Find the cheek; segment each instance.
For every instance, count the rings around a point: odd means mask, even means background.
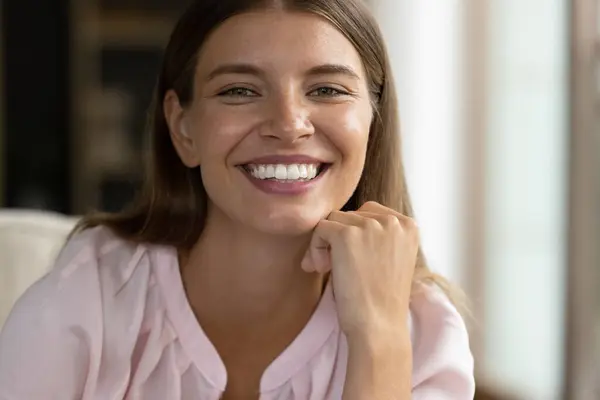
[[[366,152],[371,122],[371,114],[370,109],[365,110],[363,107],[348,107],[345,109],[341,109],[320,116],[320,128],[331,142],[338,150],[341,153],[342,161],[346,163],[359,164],[361,170]]]
[[[370,109],[366,111],[353,109],[343,113],[329,113],[329,118],[324,118],[320,128],[330,142],[337,150],[340,156],[340,165],[333,171],[332,177],[337,184],[331,186],[335,197],[335,209],[341,209],[355,191],[363,172],[371,123],[371,114]],[[337,116],[333,119],[331,115]]]
[[[199,112],[194,119],[194,131],[196,136],[197,146],[197,150],[200,155],[200,162],[203,164],[212,164],[216,162],[226,163],[229,155],[233,150],[247,135],[252,129],[254,123],[253,116],[246,111],[224,110],[223,106],[219,107],[206,106]]]

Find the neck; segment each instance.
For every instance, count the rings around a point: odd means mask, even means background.
[[[293,322],[288,319],[296,317],[304,319],[312,313],[321,296],[324,280],[322,275],[308,274],[301,269],[300,264],[310,240],[310,235],[303,237],[288,237],[280,235],[269,235],[245,228],[222,216],[217,217],[213,214],[207,221],[204,232],[199,240],[189,253],[181,255],[182,275],[190,303],[203,323],[209,323],[225,328],[244,328],[243,324],[264,325]]]

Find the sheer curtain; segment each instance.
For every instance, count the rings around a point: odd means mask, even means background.
[[[381,23],[389,46],[399,94],[405,142],[404,151],[409,182],[422,232],[423,244],[433,268],[470,290],[476,317],[472,336],[480,381],[522,398],[551,400],[560,398],[563,389],[567,260],[569,75],[569,1],[563,0],[373,0],[372,5]]]
[[[460,170],[464,143],[462,108],[462,87],[461,80],[463,55],[462,36],[462,12],[459,0],[430,1],[392,0],[372,0],[372,4],[386,37],[393,67],[399,99],[403,141],[403,151],[408,182],[421,232],[424,250],[433,269],[459,283],[463,282],[463,271],[460,267],[464,262],[461,250],[463,246],[461,233],[463,213],[462,204],[464,173]]]

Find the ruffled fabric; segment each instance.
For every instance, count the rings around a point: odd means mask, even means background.
[[[117,238],[104,228],[96,228],[78,235],[63,250],[54,269],[26,292],[16,305],[0,335],[0,400],[96,399],[159,400],[172,399],[219,400],[227,384],[227,371],[216,350],[196,320],[185,295],[175,250],[169,247],[134,245]],[[296,339],[264,372],[260,385],[260,400],[340,400],[345,380],[348,351],[346,340],[338,325],[332,289],[329,285],[311,319]],[[463,321],[445,296],[433,292],[412,305],[413,369],[413,399],[460,400],[474,398],[473,362]]]

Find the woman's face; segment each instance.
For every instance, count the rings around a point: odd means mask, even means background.
[[[307,233],[332,211],[340,209],[354,192],[363,170],[371,120],[373,115],[364,68],[356,49],[339,31],[322,18],[311,14],[266,11],[242,14],[227,20],[208,38],[200,52],[195,74],[194,101],[182,110],[173,92],[166,95],[165,108],[174,144],[183,162],[190,167],[200,165],[203,183],[209,198],[209,213],[215,213],[264,233],[295,235]]]

